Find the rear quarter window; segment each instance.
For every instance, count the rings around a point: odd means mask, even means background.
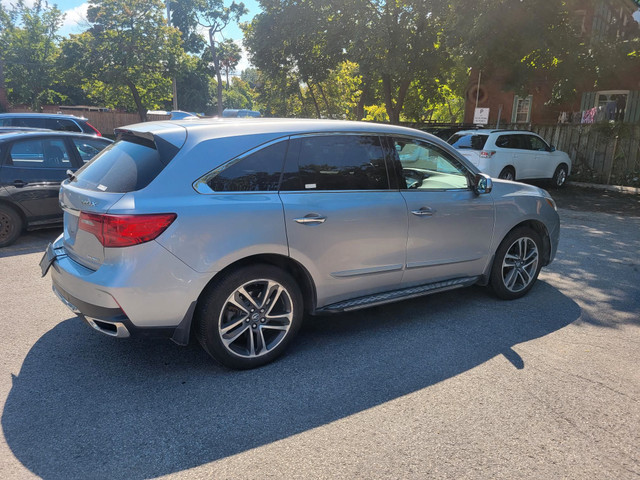
[[[476,134],[454,134],[448,141],[453,147],[459,149],[463,149],[482,150],[484,147],[488,138],[488,135]]]
[[[127,140],[119,140],[106,148],[78,171],[72,182],[80,188],[95,191],[122,193],[141,190],[151,183],[165,166],[160,159],[160,155],[152,142],[135,142]]]

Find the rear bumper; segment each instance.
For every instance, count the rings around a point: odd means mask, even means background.
[[[154,241],[130,248],[136,249],[129,258],[125,251],[119,252],[117,262],[104,264],[97,270],[91,270],[79,264],[64,254],[62,234],[54,243],[53,247],[58,254],[51,267],[53,290],[63,303],[95,329],[105,334],[119,338],[131,336],[156,337],[173,337],[179,328],[182,332],[180,343],[185,343],[185,327],[187,340],[191,319],[196,301],[212,275],[197,273]]]

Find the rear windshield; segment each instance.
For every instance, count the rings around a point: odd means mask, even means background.
[[[488,135],[476,134],[471,134],[467,133],[465,134],[459,133],[453,135],[448,141],[454,148],[465,149],[482,150],[488,138]]]
[[[91,161],[78,170],[72,182],[80,188],[95,191],[119,193],[125,193],[139,190],[144,188],[161,172],[165,165],[161,162],[159,154],[152,142],[133,142],[126,140],[119,140],[106,148]]]

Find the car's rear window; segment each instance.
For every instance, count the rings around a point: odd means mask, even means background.
[[[72,181],[80,188],[96,191],[119,193],[125,193],[143,189],[162,171],[165,165],[161,161],[159,153],[152,142],[134,142],[126,140],[119,140],[102,151],[90,162],[79,169]]]
[[[488,135],[478,134],[463,134],[459,133],[453,135],[448,141],[454,148],[465,149],[482,150],[488,138]]]

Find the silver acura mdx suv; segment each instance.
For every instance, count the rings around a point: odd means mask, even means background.
[[[259,119],[210,121],[187,119],[133,125],[117,130],[118,140],[62,184],[59,201],[64,211],[64,233],[48,247],[40,264],[44,276],[51,267],[54,292],[64,304],[98,331],[116,337],[165,336],[184,346],[193,334],[211,356],[229,368],[251,368],[270,362],[282,353],[298,331],[304,315],[348,311],[475,284],[489,285],[499,298],[518,299],[533,287],[541,267],[550,263],[556,254],[559,236],[559,219],[553,199],[541,188],[502,180],[492,181],[446,143],[429,134],[402,127],[357,122]]]

